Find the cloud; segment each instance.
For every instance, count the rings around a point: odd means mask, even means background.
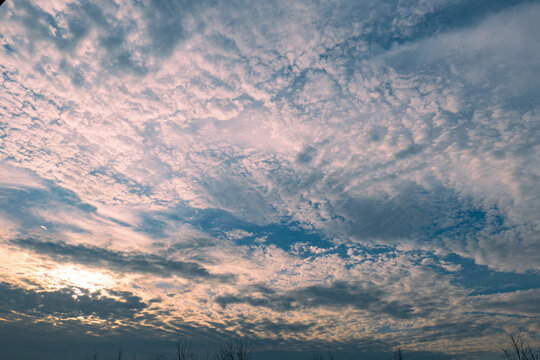
[[[189,36],[190,26],[193,30],[200,31],[204,23],[198,19],[181,19],[187,15],[192,15],[194,11],[204,6],[208,6],[213,1],[204,1],[204,2],[188,0],[179,2],[166,0],[152,0],[144,3],[143,15],[146,21],[148,34],[151,41],[150,49],[152,54],[156,54],[162,56],[167,56],[171,55],[177,44],[182,40]],[[189,24],[182,24],[185,22]]]
[[[514,321],[532,334],[537,330],[533,300],[538,283],[538,159],[538,70],[540,48],[537,36],[540,7],[532,1],[345,1],[337,3],[285,1],[251,2],[138,1],[134,2],[36,2],[5,3],[1,8],[0,86],[4,95],[0,100],[0,245],[4,250],[0,279],[42,286],[36,293],[67,299],[72,293],[62,271],[74,266],[81,270],[111,275],[86,290],[89,310],[94,308],[93,298],[128,302],[127,290],[151,308],[156,329],[229,337],[245,331],[264,342],[282,336],[295,349],[315,343],[377,345],[381,351],[410,337],[410,347],[440,354],[454,347],[461,358],[488,349],[489,340]],[[5,289],[15,297],[20,295],[31,290]]]
[[[4,217],[10,218],[19,223],[18,229],[23,233],[32,231],[32,229],[45,225],[49,228],[68,228],[77,232],[84,232],[85,230],[72,225],[49,219],[45,219],[43,215],[51,206],[63,208],[69,208],[73,214],[83,214],[87,215],[96,213],[96,207],[82,201],[76,193],[67,189],[57,186],[49,181],[44,181],[33,175],[27,173],[28,178],[9,177],[17,182],[17,185],[3,184],[0,188],[2,195],[0,202],[2,206],[0,210],[4,215]],[[17,170],[12,172],[16,174]]]
[[[80,4],[70,3],[58,13],[58,4],[40,5],[25,1],[15,7],[9,7],[8,12],[11,21],[22,27],[26,34],[34,42],[24,41],[10,45],[14,52],[29,51],[32,55],[42,42],[51,44],[63,54],[59,66],[71,79],[75,86],[89,85],[87,81],[92,72],[100,70],[105,71],[110,75],[125,73],[142,76],[148,73],[161,58],[169,57],[180,42],[191,36],[193,31],[200,31],[205,24],[197,13],[209,4],[191,1],[174,2],[155,0],[150,0],[131,5],[112,2],[87,2]],[[97,69],[91,62],[72,62],[72,58],[85,51],[90,51],[99,61]],[[85,44],[88,40],[93,41],[96,47],[91,49]],[[140,29],[144,29],[141,35]]]
[[[490,313],[503,314],[510,316],[536,316],[540,309],[537,301],[539,293],[539,289],[533,289],[529,290],[524,290],[502,293],[486,295],[480,295],[472,299],[475,303],[477,309],[482,309],[482,311]]]
[[[140,298],[128,292],[121,292],[110,290],[105,293],[98,291],[90,293],[83,289],[75,289],[65,288],[54,291],[30,290],[14,286],[7,283],[0,283],[0,296],[2,300],[2,306],[0,310],[5,316],[12,312],[16,312],[35,317],[57,316],[61,317],[96,316],[103,319],[133,319],[149,306]]]
[[[1,164],[0,169],[0,186],[3,188],[21,189],[34,188],[44,188],[43,183],[34,175],[30,172],[20,168],[10,166],[6,164]]]
[[[218,280],[228,282],[234,279],[233,274],[222,274],[216,275],[209,273],[207,269],[195,262],[190,262],[170,260],[153,254],[129,253],[117,252],[93,246],[75,245],[66,244],[61,242],[45,242],[30,238],[11,239],[10,244],[23,248],[31,250],[39,254],[52,257],[57,261],[78,263],[86,266],[103,268],[118,272],[127,272],[148,273],[165,277],[169,277],[175,275],[189,279],[195,279]]]
[[[288,311],[299,308],[327,307],[336,308],[351,306],[357,309],[369,311],[371,313],[383,313],[398,318],[408,318],[412,316],[414,311],[411,305],[406,304],[402,304],[396,301],[388,302],[383,300],[384,293],[373,286],[360,286],[339,281],[326,286],[322,285],[317,285],[291,290],[281,294],[277,294],[271,289],[263,288],[262,296],[223,295],[216,298],[216,302],[225,308],[228,304],[245,303],[254,306],[258,306],[267,307],[282,312]]]
[[[248,237],[252,237],[253,235],[253,233],[244,230],[238,229],[230,231],[229,231],[225,233],[228,238],[233,240],[237,240],[242,239]]]
[[[451,192],[443,188],[439,188],[435,191],[428,191],[422,187],[411,186],[399,189],[397,194],[390,198],[366,198],[337,200],[334,206],[335,212],[345,219],[348,233],[360,240],[373,238],[387,240],[400,239],[416,237],[418,240],[435,241],[440,233],[449,236],[448,232],[458,228],[460,232],[474,231],[478,226],[482,227],[485,222],[486,215],[482,210],[474,208],[470,202],[464,201]],[[455,241],[459,241],[459,237],[454,234]]]

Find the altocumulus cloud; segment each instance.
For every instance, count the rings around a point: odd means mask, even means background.
[[[44,3],[32,1],[6,2],[0,9],[0,258],[1,334],[24,333],[33,327],[51,335],[74,334],[72,345],[92,340],[106,347],[106,334],[128,347],[132,339],[146,338],[150,347],[187,333],[206,343],[242,335],[254,340],[264,357],[267,349],[342,349],[345,355],[362,350],[375,358],[400,343],[428,358],[486,358],[499,349],[492,339],[516,328],[537,337],[539,272],[540,143],[538,74],[540,70],[539,5],[531,1],[370,1],[166,1],[67,1]],[[57,354],[43,334],[41,345],[53,359]]]

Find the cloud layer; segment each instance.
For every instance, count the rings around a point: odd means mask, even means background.
[[[116,341],[126,341],[132,333],[160,341],[190,334],[216,342],[236,336],[247,336],[264,349],[341,349],[344,354],[362,350],[378,357],[393,345],[429,358],[486,358],[499,347],[492,339],[516,328],[538,338],[538,327],[540,175],[539,83],[535,80],[540,71],[539,4],[528,1],[377,1],[301,2],[187,1],[156,0],[133,2],[9,2],[0,7],[0,227],[2,316],[0,328],[24,328],[25,320],[51,328],[70,321],[69,330],[98,339],[110,329],[118,329]]]

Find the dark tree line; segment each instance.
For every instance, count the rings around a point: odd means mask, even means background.
[[[241,339],[241,340],[220,345],[214,353],[207,353],[202,357],[199,352],[194,349],[192,343],[185,339],[175,343],[175,351],[173,355],[165,353],[157,353],[151,354],[144,360],[253,360],[253,353],[251,345],[247,339]],[[507,344],[501,347],[503,360],[540,360],[540,349],[532,347],[527,339],[520,335],[509,333],[507,335],[508,339]],[[95,350],[87,355],[87,360],[137,360],[135,355],[127,356],[120,350],[114,357],[105,358],[101,359],[99,355]],[[333,354],[329,352],[325,354],[319,352],[315,352],[311,354],[310,360],[335,360]],[[398,347],[393,354],[392,360],[404,360],[405,358],[400,347]]]

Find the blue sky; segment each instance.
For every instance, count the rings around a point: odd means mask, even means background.
[[[132,2],[110,1],[8,1],[0,7],[0,341],[8,359],[77,358],[95,348],[105,353],[119,347],[142,354],[166,347],[183,335],[204,349],[242,336],[251,340],[260,359],[307,357],[311,351],[331,351],[344,360],[360,355],[385,360],[397,345],[416,359],[488,359],[498,352],[506,331],[523,333],[534,341],[540,341],[540,139],[540,24],[540,5],[533,1],[232,1],[144,0]]]

